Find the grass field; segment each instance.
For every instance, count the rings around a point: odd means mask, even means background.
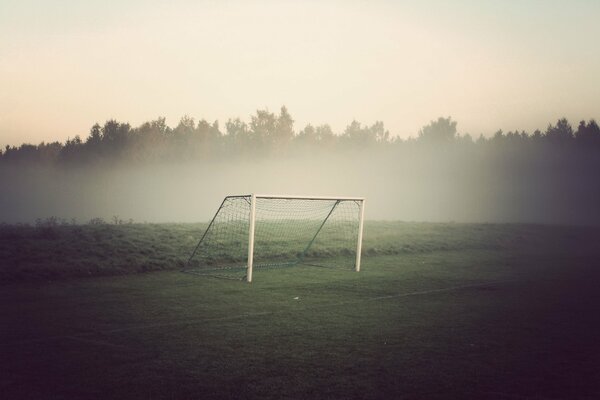
[[[248,398],[263,399],[299,398],[514,399],[600,399],[600,229],[525,225],[437,224],[370,222],[366,225],[363,270],[359,273],[308,267],[255,272],[253,284],[183,274],[176,271],[195,243],[201,225],[66,226],[43,232],[42,228],[5,226],[0,230],[1,282],[0,290],[0,398],[13,399],[121,398],[126,399]]]

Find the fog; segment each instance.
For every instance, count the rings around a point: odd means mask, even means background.
[[[124,221],[145,222],[197,222],[210,220],[225,195],[255,193],[272,194],[366,196],[366,218],[374,220],[546,223],[587,225],[600,223],[600,186],[597,176],[600,166],[598,153],[578,150],[576,157],[549,150],[541,152],[524,149],[498,152],[476,146],[421,146],[414,143],[375,149],[355,149],[342,152],[310,151],[293,154],[241,158],[236,157],[200,162],[193,161],[146,164],[119,163],[73,167],[30,165],[0,165],[0,221],[10,223],[33,223],[35,219],[53,216],[70,222],[85,223],[97,216],[111,223],[115,216]]]

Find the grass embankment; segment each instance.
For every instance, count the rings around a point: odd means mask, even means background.
[[[40,224],[39,226],[13,225],[0,225],[0,283],[30,281],[48,281],[82,277],[119,275],[164,270],[176,270],[182,268],[206,228],[206,224],[172,224],[74,225]],[[558,249],[570,249],[575,253],[579,247],[589,248],[592,242],[600,243],[599,229],[529,225],[489,224],[419,223],[369,221],[365,225],[363,252],[364,256],[415,254],[437,251],[462,250],[499,250],[554,251]]]
[[[6,282],[42,280],[56,280],[78,277],[117,275],[179,268],[195,244],[197,235],[202,226],[190,224],[145,224],[113,225],[103,224],[101,225],[66,225],[33,227],[29,226],[9,226],[5,225],[0,227],[0,280]]]

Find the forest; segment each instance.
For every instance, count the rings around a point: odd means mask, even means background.
[[[600,153],[600,128],[595,120],[581,121],[575,130],[566,118],[560,119],[554,124],[549,124],[545,130],[497,132],[489,137],[457,133],[457,122],[449,118],[440,117],[422,128],[416,137],[404,139],[391,135],[380,120],[368,126],[354,120],[340,133],[334,133],[328,124],[314,126],[310,123],[297,132],[294,128],[294,121],[286,107],[282,106],[278,114],[265,110],[257,110],[248,123],[238,118],[228,120],[223,129],[217,120],[211,123],[204,119],[197,121],[193,117],[183,116],[176,127],[169,127],[164,117],[143,123],[137,127],[132,127],[129,123],[109,120],[102,125],[95,123],[86,137],[76,136],[63,143],[59,142],[32,144],[25,143],[19,146],[6,146],[0,153],[0,164],[86,165],[107,162],[142,163],[204,161],[220,160],[226,157],[233,159],[301,154],[306,152],[337,153],[358,149],[365,151],[401,149],[405,147],[434,148],[445,147],[484,148],[490,151],[510,151],[537,150],[552,153],[561,152],[576,157],[580,151]]]
[[[84,222],[97,218],[142,222],[191,222],[208,220],[224,195],[250,193],[327,194],[364,196],[368,198],[367,219],[444,222],[498,222],[600,225],[600,128],[595,120],[581,121],[576,128],[564,117],[542,130],[498,132],[490,136],[473,136],[458,131],[458,122],[449,117],[441,117],[424,126],[415,136],[404,139],[390,134],[381,120],[369,125],[353,120],[340,134],[327,125],[307,125],[298,131],[289,110],[283,105],[278,113],[258,109],[247,122],[237,118],[228,120],[224,125],[184,116],[175,127],[169,127],[163,117],[132,127],[129,123],[112,120],[92,126],[87,136],[79,136],[60,142],[7,146],[0,152],[0,222],[17,223],[53,217]]]

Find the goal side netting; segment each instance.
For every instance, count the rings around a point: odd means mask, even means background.
[[[226,197],[204,232],[191,255],[184,271],[200,274],[209,274],[242,279],[251,280],[253,270],[291,266],[302,264],[323,267],[358,270],[360,266],[360,248],[362,237],[362,223],[364,208],[364,198],[324,198],[247,195]]]

